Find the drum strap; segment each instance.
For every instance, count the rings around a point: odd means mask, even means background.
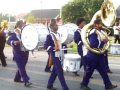
[[[60,49],[59,42],[56,37],[53,33],[50,33],[51,36],[53,40],[55,45],[55,49]],[[59,35],[60,37],[60,34]]]
[[[48,32],[50,33],[51,32],[50,27],[47,26]]]
[[[25,51],[23,52],[28,51],[23,45],[22,42],[20,45],[21,51]],[[16,32],[15,31],[16,36],[19,41],[21,41],[21,35],[20,35]]]
[[[59,50],[59,44],[57,39],[55,35],[51,33],[50,35],[52,36],[55,46],[56,51],[58,48]],[[53,63],[51,54],[50,53],[49,60],[49,67],[53,65]]]
[[[16,36],[19,41],[21,41],[21,36],[16,32],[15,31]]]
[[[53,33],[54,42],[56,51],[57,50],[59,49],[60,51],[59,43],[55,35]]]
[[[77,30],[80,34],[81,36],[81,29],[77,29]]]
[[[53,64],[52,57],[52,56],[50,53],[49,59],[49,63],[48,64],[50,68]]]

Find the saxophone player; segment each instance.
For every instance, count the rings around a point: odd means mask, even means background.
[[[102,77],[103,81],[105,85],[105,90],[109,90],[113,89],[117,87],[116,85],[112,85],[112,84],[109,78],[106,70],[106,66],[104,60],[104,54],[98,54],[93,52],[89,50],[88,50],[86,54],[85,65],[86,67],[83,79],[81,85],[81,89],[84,90],[91,90],[88,86],[89,81],[95,69],[97,69],[97,70],[100,74]],[[104,34],[103,34],[101,29],[102,27],[102,23],[100,19],[98,19],[94,21],[94,26],[92,30],[91,30],[89,35],[88,38],[89,43],[91,48],[94,48],[99,49],[103,48],[104,44],[108,42],[108,38],[106,38]]]

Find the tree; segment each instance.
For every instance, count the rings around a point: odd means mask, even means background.
[[[29,14],[28,14],[24,17],[26,21],[26,22],[31,23],[35,23],[36,19],[30,12]]]
[[[96,12],[97,11],[100,9],[101,5],[104,0],[74,0],[70,2],[69,3],[62,7],[62,18],[64,22],[70,22],[74,23],[75,21],[78,17],[82,17],[86,19],[86,20],[88,23]]]

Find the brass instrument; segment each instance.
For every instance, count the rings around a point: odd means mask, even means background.
[[[94,21],[98,19],[102,19],[101,20],[103,24],[103,28],[106,32],[107,29],[110,33],[110,30],[109,30],[105,27],[104,26],[110,27],[109,26],[113,25],[116,19],[116,12],[113,4],[111,0],[104,0],[104,1],[101,6],[101,9],[95,13],[91,21],[89,22],[91,23],[89,23],[83,27],[83,29],[81,33],[81,37],[84,44],[87,48],[89,50],[95,53],[99,54],[103,54],[109,47],[109,41],[106,43],[102,49],[94,48],[92,48],[90,47],[88,37],[91,30],[93,29],[94,25]],[[108,35],[106,34],[104,34],[104,38],[107,38],[108,40]]]

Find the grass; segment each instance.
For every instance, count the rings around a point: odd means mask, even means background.
[[[67,51],[70,53],[77,53],[77,44],[76,44],[73,42],[70,44],[73,45],[73,48]]]
[[[73,45],[73,48],[69,50],[68,51],[68,52],[77,53],[77,45],[73,42],[70,44]],[[114,43],[114,37],[113,36],[109,36],[110,41],[110,45]],[[107,50],[110,51],[110,50],[111,49]]]

